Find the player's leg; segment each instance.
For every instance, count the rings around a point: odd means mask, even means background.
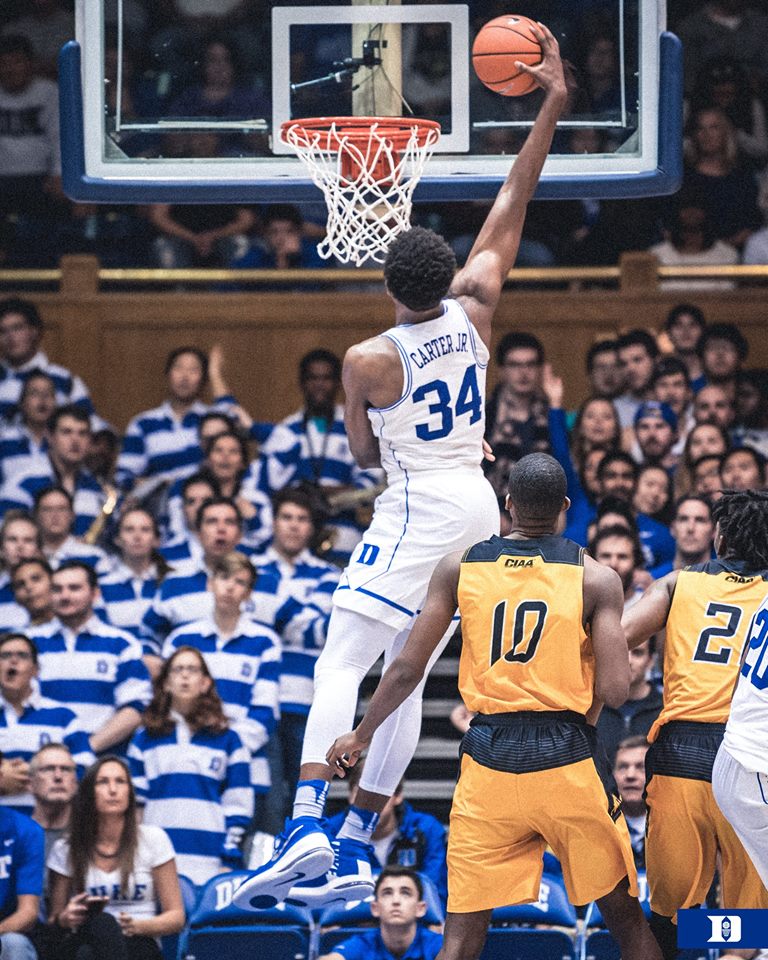
[[[630,895],[628,878],[624,877],[611,892],[596,901],[607,927],[619,946],[622,960],[661,960],[662,953],[657,942],[646,921],[638,899]]]
[[[279,840],[275,855],[238,888],[235,903],[246,909],[262,909],[285,899],[294,885],[324,877],[333,867],[338,854],[321,825],[328,791],[334,772],[325,762],[325,755],[333,740],[353,727],[360,682],[384,650],[391,646],[397,634],[397,629],[355,612],[335,607],[331,616],[326,644],[316,664],[313,702],[306,724],[299,779],[294,800],[292,816]],[[349,898],[363,899],[373,890],[369,868],[364,882],[348,889]]]
[[[713,767],[712,784],[714,798],[720,810],[734,830],[761,879],[763,886],[768,888],[768,775],[746,770],[721,744]],[[739,906],[756,906],[756,904],[746,904],[739,900]]]
[[[490,921],[491,909],[469,913],[448,913],[445,922],[443,945],[435,960],[477,960],[483,949],[486,940],[488,925]]]
[[[428,663],[424,677],[411,694],[376,731],[370,745],[355,802],[357,807],[379,814],[400,783],[414,755],[421,732],[423,692],[431,669],[444,650],[457,626],[452,624],[436,648]],[[385,652],[384,672],[400,653],[410,633],[410,628],[399,633],[390,649]],[[343,835],[344,826],[339,835]]]

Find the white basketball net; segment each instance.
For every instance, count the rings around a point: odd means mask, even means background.
[[[282,125],[282,140],[293,148],[308,169],[314,183],[323,191],[328,209],[327,235],[318,246],[320,256],[358,265],[371,261],[382,262],[391,241],[398,234],[409,229],[413,192],[440,136],[439,125],[409,118],[373,118],[362,124],[363,118],[337,118],[322,122],[322,129],[312,128],[312,121],[294,121]]]

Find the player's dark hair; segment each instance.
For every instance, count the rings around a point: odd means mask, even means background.
[[[497,366],[502,366],[508,353],[513,350],[518,349],[530,349],[535,351],[537,355],[537,363],[543,364],[545,357],[543,345],[539,339],[531,333],[514,331],[508,333],[503,336],[497,347],[496,354],[496,360]]]
[[[719,525],[719,530],[725,541],[726,556],[736,558],[742,561],[752,570],[768,570],[768,492],[751,490],[743,491],[730,491],[726,490],[714,506],[712,512],[714,521]]]
[[[324,363],[329,365],[332,369],[332,374],[335,380],[339,381],[341,377],[342,366],[340,358],[334,353],[325,349],[319,348],[306,353],[301,359],[299,365],[299,379],[302,384],[308,378],[310,366],[315,363]]]
[[[529,520],[554,521],[562,510],[567,491],[567,482],[564,470],[555,458],[545,453],[533,453],[524,457],[513,466],[510,472],[507,489],[509,497],[520,517]]]
[[[390,878],[406,877],[412,881],[416,889],[419,900],[422,901],[424,897],[424,888],[422,880],[416,871],[407,867],[403,867],[395,865],[391,865],[385,867],[377,877],[374,888],[374,898],[378,895],[379,889],[383,882]]]
[[[653,360],[659,355],[659,349],[655,339],[648,331],[638,328],[630,331],[618,338],[617,345],[617,349],[621,350],[631,346],[638,345],[642,346]]]
[[[743,362],[747,357],[749,350],[748,342],[737,326],[733,323],[721,322],[708,325],[697,344],[697,353],[702,356],[708,344],[713,340],[725,340],[731,343],[737,353],[739,360]]]
[[[209,361],[206,353],[202,350],[194,346],[186,345],[173,349],[167,356],[164,371],[166,376],[169,374],[174,364],[179,357],[189,354],[195,357],[200,363],[202,374],[201,386],[207,382]]]
[[[98,585],[98,578],[95,569],[90,565],[84,561],[76,559],[67,559],[62,562],[52,575],[54,577],[63,572],[71,570],[78,570],[84,572],[91,590],[95,590]]]
[[[706,321],[703,313],[700,308],[694,305],[686,303],[682,303],[677,305],[670,310],[666,317],[664,326],[667,331],[678,321],[681,316],[690,315],[703,332],[706,326]]]
[[[416,226],[396,237],[389,246],[384,264],[384,276],[388,292],[397,300],[412,311],[422,311],[437,307],[450,288],[456,269],[456,259],[453,250],[442,237],[430,230]]]
[[[594,365],[595,358],[602,353],[606,353],[610,352],[615,354],[617,351],[617,342],[614,338],[610,340],[602,340],[595,343],[590,347],[586,355],[586,372],[591,375]]]

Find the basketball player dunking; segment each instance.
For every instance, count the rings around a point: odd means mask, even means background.
[[[326,645],[316,665],[314,699],[306,727],[300,776],[292,814],[272,859],[244,882],[234,897],[239,907],[259,909],[284,899],[306,905],[365,898],[373,891],[368,848],[379,814],[402,777],[414,753],[420,731],[422,681],[373,738],[357,797],[333,846],[321,826],[327,792],[335,771],[325,760],[328,744],[352,725],[361,680],[383,652],[386,667],[401,650],[426,596],[429,577],[446,550],[461,550],[499,530],[498,502],[481,471],[485,386],[492,320],[507,273],[515,262],[527,206],[534,193],[567,93],[557,41],[544,25],[537,26],[543,61],[534,67],[521,66],[545,92],[536,121],[494,203],[463,268],[457,272],[452,248],[437,234],[415,227],[392,241],[384,266],[387,290],[395,305],[395,327],[348,350],[343,366],[347,430],[351,449],[360,467],[384,466],[389,487],[377,500],[372,524],[353,554],[336,593]],[[434,653],[434,662],[448,640],[449,623]]]
[[[594,759],[595,735],[586,718],[595,697],[617,707],[626,700],[630,667],[620,621],[624,596],[617,573],[589,558],[578,544],[556,535],[568,506],[565,472],[553,457],[540,453],[523,457],[510,472],[507,502],[512,529],[508,537],[493,536],[443,558],[434,572],[424,607],[400,656],[384,675],[359,728],[335,741],[326,758],[342,772],[356,761],[381,724],[419,682],[458,604],[462,619],[462,650],[458,685],[467,708],[477,714],[462,742],[460,776],[452,803],[448,848],[448,911],[443,948],[437,960],[476,960],[482,951],[493,907],[538,900],[544,846],[550,845],[560,862],[571,903],[581,905],[596,900],[625,960],[660,960],[661,956],[637,899],[636,875],[628,829]]]

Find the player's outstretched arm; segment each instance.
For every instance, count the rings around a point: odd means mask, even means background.
[[[590,632],[595,662],[595,680],[594,695],[601,702],[617,708],[626,701],[629,689],[629,661],[621,623],[621,616],[623,604],[623,593],[618,575],[611,569],[601,565],[587,557],[585,561],[584,583],[585,599],[585,613],[590,625]]]
[[[546,26],[538,23],[536,33],[542,48],[542,61],[533,67],[517,62],[516,67],[529,74],[545,92],[545,97],[533,126],[475,241],[465,266],[457,273],[450,291],[452,297],[461,298],[465,309],[486,344],[490,342],[491,320],[507,275],[516,259],[528,203],[534,195],[543,166],[550,148],[557,121],[566,103],[567,92],[558,42]]]
[[[327,762],[343,777],[345,768],[355,765],[380,725],[414,690],[424,675],[430,658],[449,627],[457,608],[457,595],[461,552],[448,555],[441,560],[432,575],[424,608],[416,620],[401,654],[397,657],[383,675],[362,720],[355,730],[337,739],[326,755]]]
[[[664,628],[670,609],[678,574],[678,571],[673,571],[664,577],[652,583],[637,602],[623,615],[622,621],[628,648],[632,649],[644,642]]]

